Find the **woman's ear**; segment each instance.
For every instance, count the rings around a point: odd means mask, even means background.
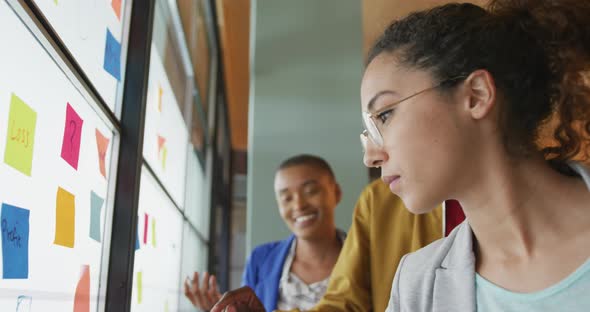
[[[335,187],[336,203],[339,204],[342,198],[342,191],[340,185],[337,183],[335,183]]]
[[[496,87],[492,75],[486,70],[476,70],[466,78],[465,82],[468,89],[469,100],[466,104],[465,108],[469,113],[473,119],[479,120],[484,118],[489,115],[496,103]]]

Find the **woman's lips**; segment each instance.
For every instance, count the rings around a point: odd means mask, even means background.
[[[392,192],[395,192],[395,190],[400,181],[400,176],[398,175],[392,175],[390,176],[386,176],[382,177],[382,181],[387,184]]]

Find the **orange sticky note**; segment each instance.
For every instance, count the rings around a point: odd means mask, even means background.
[[[73,248],[75,239],[75,196],[62,188],[58,187],[56,203],[55,237],[54,244],[66,247]]]
[[[115,14],[120,21],[121,17],[121,0],[112,0],[112,1],[111,5],[115,13]]]
[[[99,161],[99,169],[102,176],[106,178],[106,168],[105,164],[106,154],[110,140],[105,136],[97,129],[96,130],[96,137]]]
[[[76,289],[74,301],[74,307],[73,312],[90,312],[90,274],[88,265],[84,265],[82,268],[82,273]]]

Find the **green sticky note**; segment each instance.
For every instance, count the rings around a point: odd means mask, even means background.
[[[6,146],[5,151],[4,162],[27,176],[31,176],[35,132],[37,113],[33,110],[23,101],[16,95],[12,94],[10,105]]]
[[[142,272],[140,271],[138,272],[137,273],[137,281],[136,279],[137,287],[137,292],[138,290],[137,296],[138,300],[138,304],[141,304],[142,302]]]
[[[58,5],[58,0],[54,0],[55,5]]]
[[[152,243],[153,247],[156,247],[156,223],[154,218],[152,218]]]

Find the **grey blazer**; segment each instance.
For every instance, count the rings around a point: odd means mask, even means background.
[[[386,312],[421,312],[425,311],[440,312],[456,311],[461,312],[476,311],[475,288],[475,259],[472,249],[472,232],[468,222],[464,221],[445,238],[438,240],[416,252],[405,255],[400,262],[393,283],[391,296]]]
[[[476,312],[475,277],[475,257],[473,253],[473,234],[467,219],[451,232],[448,237],[438,240],[415,252],[405,255],[400,262],[393,282],[391,296],[386,312],[446,312],[450,311],[465,312]],[[581,164],[577,163],[570,163],[571,168],[581,176],[590,190],[590,170]]]

